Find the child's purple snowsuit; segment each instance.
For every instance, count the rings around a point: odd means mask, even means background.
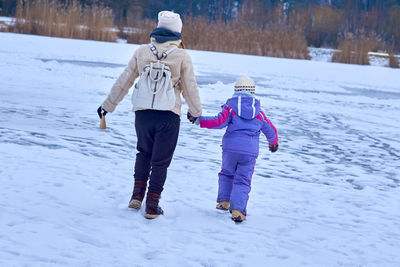
[[[234,94],[232,98],[228,99],[221,112],[216,116],[207,117],[202,115],[200,118],[200,128],[219,129],[228,126],[222,141],[223,156],[222,157],[222,169],[219,175],[219,188],[217,201],[231,201],[230,209],[237,209],[246,215],[246,209],[251,182],[251,178],[254,170],[256,159],[259,153],[259,140],[260,130],[264,133],[270,145],[278,144],[278,135],[276,129],[268,119],[260,108],[260,101],[247,92],[241,91]]]

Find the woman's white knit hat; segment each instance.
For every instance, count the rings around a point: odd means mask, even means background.
[[[237,92],[244,90],[250,92],[251,94],[255,94],[255,81],[250,78],[245,76],[237,79],[237,80],[234,87],[234,91]]]
[[[169,11],[162,11],[158,13],[158,23],[157,28],[164,28],[172,31],[181,33],[182,27],[182,21],[179,14]]]

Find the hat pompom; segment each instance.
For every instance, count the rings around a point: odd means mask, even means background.
[[[244,91],[242,90],[250,92],[251,94],[255,94],[255,82],[251,78],[244,76],[239,78],[238,78],[235,84],[234,89],[235,92]]]

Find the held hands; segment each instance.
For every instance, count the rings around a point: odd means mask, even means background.
[[[279,144],[278,143],[271,145],[270,143],[269,148],[269,150],[273,153],[277,151],[279,146]]]
[[[98,115],[101,120],[102,116],[105,116],[108,112],[101,107],[103,106],[100,106],[97,110]]]
[[[187,119],[193,124],[199,125],[200,124],[199,117],[194,117],[191,113],[187,112]]]

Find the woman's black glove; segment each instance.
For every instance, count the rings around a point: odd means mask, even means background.
[[[98,115],[101,120],[102,116],[105,116],[108,112],[101,107],[103,106],[100,106],[97,110]]]
[[[199,117],[194,117],[191,113],[187,112],[187,119],[193,124],[194,124],[198,125],[199,123]]]
[[[276,144],[272,145],[269,145],[269,150],[273,153],[277,151],[279,146],[277,142]]]

